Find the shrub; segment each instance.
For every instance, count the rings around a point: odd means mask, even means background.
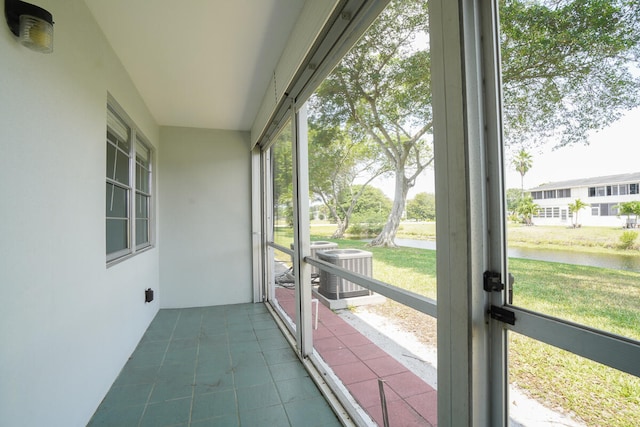
[[[382,231],[386,219],[384,216],[375,214],[366,216],[355,215],[352,217],[351,224],[348,229],[348,233],[357,236],[374,236],[378,234]]]
[[[624,231],[620,237],[619,242],[620,240],[619,247],[622,249],[630,249],[634,247],[635,241],[636,240],[638,236],[638,232],[629,230],[625,231]]]
[[[351,225],[348,230],[349,234],[357,236],[374,236],[378,234],[382,231],[383,225],[378,223],[357,223]]]

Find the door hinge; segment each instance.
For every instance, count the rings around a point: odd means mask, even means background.
[[[515,325],[515,320],[516,320],[514,312],[503,307],[492,305],[490,311],[491,318],[511,325]]]

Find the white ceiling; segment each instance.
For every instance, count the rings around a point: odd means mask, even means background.
[[[158,124],[163,125],[238,130],[250,129],[285,43],[303,7],[303,0],[84,0],[130,75]]]

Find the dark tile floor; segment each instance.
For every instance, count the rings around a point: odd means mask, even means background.
[[[297,358],[264,305],[259,304],[236,305],[159,311],[135,351],[90,421],[89,426],[270,426],[341,426],[339,421]]]

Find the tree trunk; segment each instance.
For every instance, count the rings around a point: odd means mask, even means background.
[[[385,225],[381,232],[370,244],[371,246],[396,247],[395,239],[405,207],[407,195],[410,186],[407,180],[405,179],[404,170],[396,171],[395,178],[395,184],[394,197],[392,209]]]
[[[344,234],[348,226],[348,221],[344,221],[339,218],[337,220],[337,227],[333,234],[332,234],[331,238],[336,239],[340,239],[344,237]]]
[[[333,234],[332,234],[331,238],[343,238],[345,232],[348,227],[349,223],[349,218],[342,219],[339,215],[337,207],[327,202],[323,196],[323,201],[325,205],[330,211],[330,215],[335,219],[337,223],[337,227]]]

